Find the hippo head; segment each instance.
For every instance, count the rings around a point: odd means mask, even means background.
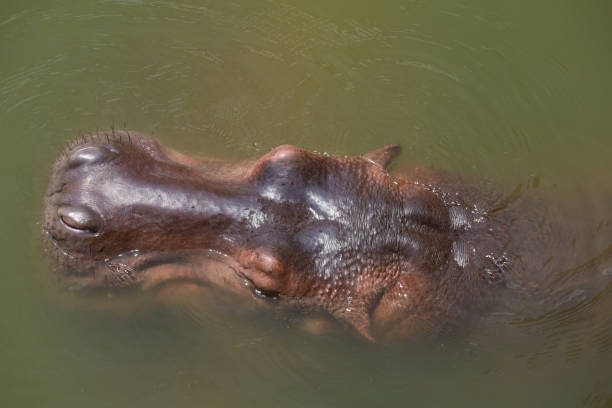
[[[68,149],[55,164],[46,199],[43,228],[48,250],[59,265],[60,277],[74,287],[116,287],[148,289],[172,280],[188,280],[205,285],[212,285],[269,301],[324,311],[352,325],[367,338],[371,338],[370,318],[381,298],[402,282],[401,276],[433,276],[447,261],[452,243],[448,208],[438,197],[422,185],[390,176],[385,169],[399,151],[398,145],[387,146],[362,156],[341,158],[307,152],[292,146],[280,146],[254,162],[232,163],[192,158],[168,149],[150,137],[125,131],[86,137]],[[207,269],[207,262],[211,257],[229,266],[221,272]]]

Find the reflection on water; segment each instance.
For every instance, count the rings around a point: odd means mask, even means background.
[[[494,399],[499,406],[611,406],[612,293],[610,121],[612,64],[608,2],[539,1],[528,4],[495,4],[478,0],[423,2],[310,1],[225,2],[108,0],[6,3],[0,10],[0,119],[4,136],[2,165],[3,284],[0,324],[2,406],[203,406],[360,406],[387,403],[478,406]],[[192,153],[230,159],[253,158],[284,142],[336,154],[359,154],[387,143],[402,143],[405,152],[395,166],[419,161],[489,182],[505,198],[521,184],[521,198],[532,200],[543,212],[529,224],[531,241],[555,255],[516,273],[507,291],[489,313],[471,321],[463,333],[385,347],[366,345],[345,332],[313,335],[303,330],[303,316],[280,313],[259,314],[214,294],[203,302],[192,299],[170,304],[149,299],[134,302],[117,294],[106,294],[89,304],[70,293],[58,292],[50,281],[38,239],[42,197],[51,163],[64,144],[83,131],[109,128],[113,122],[156,135],[173,148]]]

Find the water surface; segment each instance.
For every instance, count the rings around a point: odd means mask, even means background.
[[[4,190],[1,210],[3,265],[0,304],[0,404],[4,406],[95,407],[118,406],[368,406],[384,404],[427,406],[612,406],[612,266],[610,257],[612,146],[612,34],[609,24],[610,2],[546,1],[522,2],[460,1],[388,1],[376,5],[368,1],[242,1],[34,0],[26,3],[5,1],[0,8],[0,120],[3,144],[0,173]],[[539,308],[531,292],[524,290],[460,336],[441,336],[438,340],[385,347],[367,345],[348,335],[313,336],[300,330],[300,317],[282,314],[260,315],[226,303],[216,308],[181,305],[135,306],[111,311],[71,301],[73,295],[57,291],[50,278],[39,240],[42,198],[52,162],[64,145],[83,133],[115,125],[153,134],[180,151],[229,159],[255,158],[282,142],[333,154],[359,154],[387,143],[401,143],[405,150],[396,167],[416,161],[484,180],[510,193],[517,185],[563,208],[576,253],[569,265],[555,272],[550,289],[533,284],[544,295]],[[116,303],[111,293],[100,305]]]

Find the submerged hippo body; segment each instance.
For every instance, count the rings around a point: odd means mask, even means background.
[[[55,165],[46,200],[44,227],[48,250],[58,260],[64,281],[78,287],[130,287],[149,289],[171,281],[190,281],[207,286],[218,287],[280,306],[327,313],[371,340],[395,335],[407,336],[453,322],[489,304],[513,271],[522,268],[521,239],[516,238],[512,200],[484,193],[432,170],[414,168],[391,174],[385,170],[400,148],[389,145],[359,157],[340,158],[311,153],[292,146],[280,146],[254,162],[233,164],[192,158],[170,150],[146,135],[117,131],[111,135],[90,136],[67,150]],[[210,268],[211,259],[225,263],[230,268]]]

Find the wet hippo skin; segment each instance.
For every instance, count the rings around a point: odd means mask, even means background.
[[[280,146],[255,161],[236,163],[192,158],[166,148],[150,136],[124,131],[88,136],[65,151],[54,165],[46,200],[43,228],[47,250],[57,262],[60,279],[73,288],[131,288],[150,290],[172,281],[187,281],[254,298],[263,304],[326,313],[372,342],[390,336],[408,336],[433,329],[485,306],[503,286],[507,272],[518,263],[506,250],[510,244],[508,217],[491,216],[504,210],[508,203],[483,198],[484,194],[434,170],[415,167],[388,174],[387,167],[401,149],[393,144],[356,157],[334,157],[308,152],[292,146]],[[229,267],[215,268],[210,265],[221,262]]]

